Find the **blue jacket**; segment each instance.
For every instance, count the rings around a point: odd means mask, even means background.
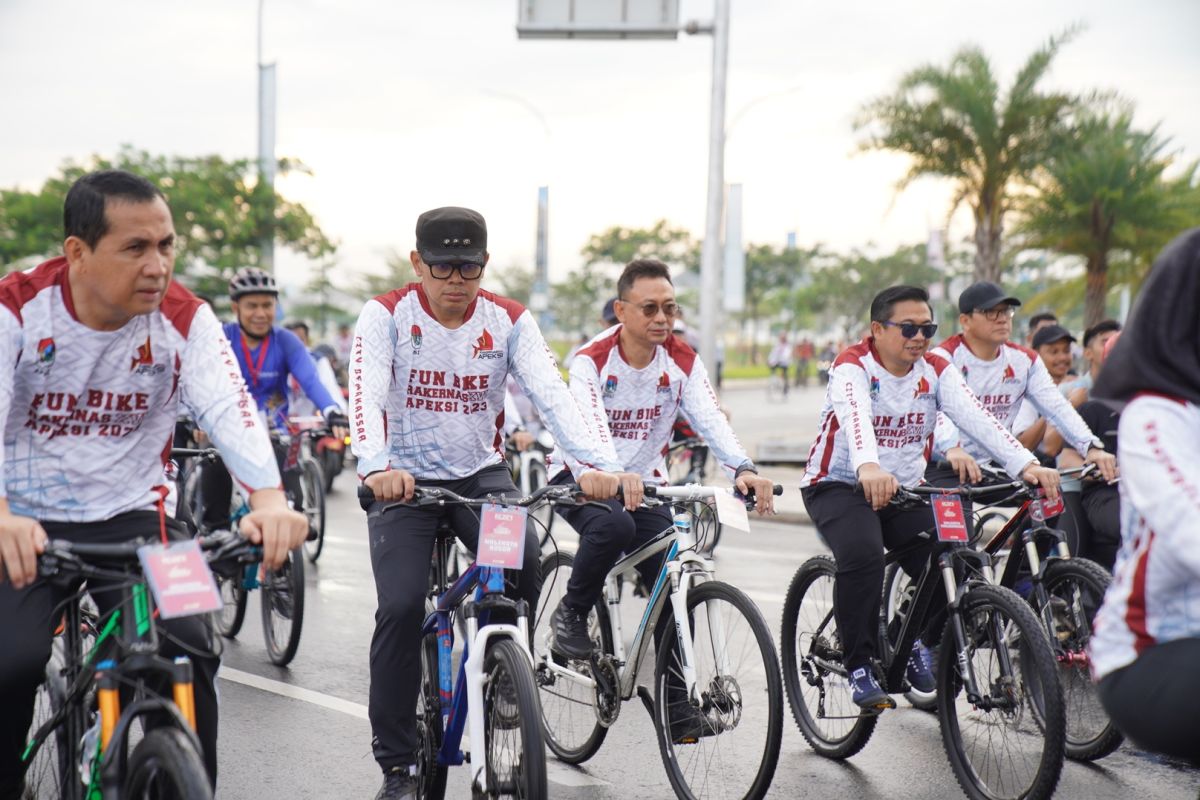
[[[288,377],[294,375],[307,396],[326,414],[339,408],[320,380],[313,359],[299,338],[289,330],[274,326],[267,337],[256,348],[249,348],[236,321],[223,326],[248,388],[261,410],[265,411],[271,427],[282,427],[288,412]]]

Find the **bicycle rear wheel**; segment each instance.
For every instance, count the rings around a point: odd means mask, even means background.
[[[66,796],[66,782],[72,775],[67,732],[65,722],[50,732],[30,763],[25,776],[26,790],[34,798],[57,798]],[[28,734],[33,734],[52,717],[65,701],[67,687],[62,673],[64,654],[62,637],[55,637],[50,660],[45,668],[45,680],[38,688],[35,698],[34,715]]]
[[[484,713],[485,722],[487,798],[521,798],[536,800],[548,797],[545,755],[537,690],[526,655],[514,640],[502,639],[490,646],[485,660]]]
[[[763,798],[777,767],[782,733],[782,691],[778,661],[769,630],[755,604],[738,589],[715,580],[693,585],[687,595],[696,679],[696,703],[686,697],[679,638],[667,633],[660,642],[655,674],[655,725],[663,761],[675,793],[682,798]]]
[[[324,481],[320,465],[312,457],[301,461],[301,472],[299,479],[302,497],[301,498],[300,509],[307,519],[310,533],[304,544],[305,554],[311,562],[315,563],[320,556],[323,546],[325,531],[325,507],[326,503]]]
[[[551,618],[566,590],[574,561],[573,553],[558,551],[543,558],[541,563],[542,589],[532,635],[536,683],[538,687],[546,745],[559,759],[571,764],[580,764],[592,757],[602,745],[608,730],[600,721],[595,710],[596,690],[552,671],[549,666],[553,663],[565,666],[562,659],[551,654]],[[609,654],[613,651],[606,607],[601,599],[593,608],[588,617],[589,629],[595,648]],[[580,661],[571,661],[570,668],[588,677],[593,677],[591,665]]]
[[[303,621],[305,584],[304,579],[304,559],[298,549],[290,552],[288,558],[278,571],[268,570],[262,584],[261,599],[264,636],[269,658],[274,665],[285,666],[294,658],[299,644]]]
[[[1063,768],[1065,721],[1062,693],[1058,683],[1054,655],[1044,631],[1029,605],[1009,589],[986,584],[975,584],[963,597],[958,611],[965,636],[965,653],[958,653],[953,616],[948,623],[940,649],[938,670],[939,712],[944,747],[956,777],[968,797],[990,800],[1050,798]],[[968,698],[959,662],[964,657],[969,662],[982,697]]]
[[[886,649],[884,663],[890,660],[895,645],[893,628],[889,621],[896,620],[894,630],[898,631],[901,622],[907,613],[907,609],[915,592],[915,586],[899,564],[894,563],[888,565],[885,573],[880,642]],[[937,691],[923,692],[911,686],[904,696],[912,706],[921,710],[932,711],[936,709],[937,701]]]
[[[173,728],[158,728],[148,732],[133,750],[127,769],[123,797],[138,798],[154,798],[158,800],[206,800],[212,797],[212,792],[201,756],[197,749],[180,730]]]
[[[1054,641],[1059,677],[1066,706],[1066,756],[1074,760],[1095,760],[1110,754],[1119,747],[1123,739],[1102,706],[1095,685],[1091,679],[1088,649],[1094,620],[1112,577],[1098,564],[1082,557],[1064,560],[1052,560],[1047,566],[1042,582],[1049,599],[1054,626],[1050,631]],[[1045,623],[1042,609],[1038,608],[1039,615]],[[1039,596],[1035,591],[1030,600],[1035,600]]]
[[[832,557],[818,556],[805,561],[793,578],[785,599],[781,635],[782,659],[784,682],[793,716],[803,736],[816,753],[828,758],[843,759],[852,756],[862,749],[870,738],[878,720],[877,715],[863,713],[852,699],[852,692],[842,659],[842,645],[834,614],[834,586],[836,567]]]
[[[214,571],[214,575],[223,604],[222,609],[214,614],[214,622],[219,633],[227,638],[234,638],[239,633],[244,621],[247,605],[247,591],[244,585],[245,577],[240,567],[235,575],[225,575]]]

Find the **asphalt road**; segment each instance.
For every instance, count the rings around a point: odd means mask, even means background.
[[[226,800],[281,798],[373,798],[381,775],[371,756],[369,724],[367,720],[368,656],[375,601],[367,551],[365,517],[352,497],[353,477],[344,473],[329,498],[327,544],[318,566],[308,571],[304,628],[298,656],[288,669],[272,667],[263,648],[257,593],[251,598],[246,624],[236,641],[227,642],[220,680],[221,714],[219,799]],[[961,798],[943,750],[936,716],[909,708],[901,699],[899,709],[885,714],[867,748],[844,764],[822,759],[810,751],[785,709],[783,747],[769,797]],[[600,752],[580,769],[549,760],[551,796],[558,798],[658,798],[672,796],[648,716],[637,701],[627,704]],[[718,576],[746,591],[756,601],[777,638],[785,590],[796,568],[809,556],[825,551],[811,526],[755,521],[752,534],[728,533],[717,552]],[[1066,764],[1056,796],[1094,800],[1137,798],[1195,798],[1200,787],[1200,772],[1169,764],[1126,747],[1095,765]],[[796,426],[796,439],[812,436],[803,423],[814,420],[821,396],[816,389],[795,395],[783,406],[765,406],[761,388],[727,391],[725,399],[749,449],[760,434]],[[452,769],[447,797],[469,797],[465,769]],[[784,471],[790,492],[795,492],[792,472]],[[571,535],[565,535],[561,546],[571,547]],[[626,613],[638,611],[630,601]]]

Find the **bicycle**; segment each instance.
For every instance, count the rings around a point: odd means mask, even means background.
[[[528,497],[538,489],[549,484],[549,479],[546,458],[553,451],[555,446],[553,437],[548,430],[542,429],[537,434],[532,445],[524,451],[519,451],[509,442],[505,447],[505,457],[516,485],[522,496]],[[530,509],[530,513],[541,531],[539,545],[544,548],[548,542],[555,517],[551,504],[540,504]]]
[[[768,403],[778,403],[785,402],[787,398],[787,377],[786,368],[775,367],[771,367],[766,386],[766,399]]]
[[[881,655],[878,672],[885,692],[898,693],[909,688],[905,678],[907,660],[939,588],[946,593],[948,618],[937,658],[937,707],[944,749],[959,785],[970,798],[1043,798],[1052,795],[1064,764],[1065,704],[1057,677],[1054,652],[1039,621],[1028,604],[1011,590],[995,585],[990,554],[970,548],[965,524],[961,538],[939,533],[905,612],[879,621]],[[839,760],[853,756],[867,744],[878,722],[879,709],[863,710],[853,703],[834,611],[835,561],[826,555],[808,559],[795,574],[785,598],[782,626],[784,683],[794,719],[806,740],[818,755]],[[920,487],[900,490],[893,504],[926,504],[933,498],[973,497],[987,490]],[[887,553],[886,563],[893,564],[930,541],[929,532],[913,543]],[[898,624],[898,632],[889,638],[887,628]]]
[[[670,487],[647,485],[644,505],[671,505],[680,510],[662,534],[620,560],[607,574],[602,597],[588,614],[595,650],[588,661],[569,661],[551,653],[550,618],[566,587],[575,557],[561,550],[542,559],[543,584],[534,636],[535,674],[541,695],[547,744],[560,760],[579,765],[598,751],[623,704],[637,693],[652,717],[663,762],[674,791],[681,798],[714,797],[761,798],[767,791],[777,765],[782,733],[782,696],[777,655],[767,624],[753,602],[737,588],[716,580],[714,562],[700,555],[691,523],[695,503],[705,503],[725,489],[702,486]],[[636,565],[666,554],[628,653],[625,648],[619,610],[622,578],[637,575]],[[658,636],[653,693],[635,682],[651,641]]]
[[[435,567],[427,598],[427,615],[422,628],[422,682],[417,706],[419,798],[437,800],[444,796],[448,768],[470,762],[472,795],[476,798],[544,798],[548,796],[544,744],[540,722],[541,714],[529,652],[528,607],[525,601],[504,597],[504,569],[475,562],[451,583],[449,576],[455,532],[446,521],[439,527],[434,552]],[[457,505],[479,508],[488,505],[528,508],[542,502],[554,505],[580,502],[578,486],[545,486],[523,498],[465,498],[441,487],[416,487],[411,504],[419,507]],[[466,633],[456,678],[452,672],[455,620],[466,619]],[[375,502],[373,491],[360,485],[357,495],[365,511]],[[478,760],[468,759],[460,748],[465,725],[469,730],[470,752]],[[516,618],[514,623],[491,621],[496,611]],[[400,502],[383,506],[376,514],[410,503]],[[524,537],[524,524],[514,526],[517,537]]]
[[[322,552],[325,534],[326,481],[322,467],[315,454],[320,441],[332,435],[322,416],[287,417],[285,432],[280,435],[280,441],[288,449],[282,470],[296,470],[301,496],[293,499],[294,508],[304,514],[309,524],[310,534],[304,545],[304,552],[310,562],[316,563]]]
[[[1066,758],[1082,761],[1096,760],[1114,752],[1124,739],[1103,709],[1091,678],[1088,650],[1093,622],[1112,578],[1099,564],[1071,554],[1064,532],[1046,524],[1055,514],[1046,512],[1036,488],[991,470],[986,473],[993,482],[977,489],[979,496],[1005,495],[980,508],[976,516],[987,516],[991,507],[1017,505],[1017,510],[981,549],[998,562],[1003,561],[997,584],[1016,591],[1027,578],[1029,584],[1022,590],[1050,638],[1066,703]],[[890,608],[900,603],[908,592],[906,575],[893,564],[885,574],[885,598]],[[905,696],[915,705],[928,707],[935,700],[914,690]],[[1059,471],[1064,476],[1089,477],[1094,471],[1094,465]]]
[[[53,796],[71,800],[147,797],[199,800],[213,797],[197,736],[191,662],[186,656],[170,660],[158,655],[159,639],[155,622],[160,610],[152,586],[142,571],[138,551],[148,543],[143,540],[120,544],[88,544],[52,540],[39,558],[39,575],[45,579],[79,582],[91,579],[114,581],[121,600],[103,617],[85,603],[86,588],[81,588],[65,602],[63,623],[55,641],[30,736],[21,757],[33,766],[26,774],[27,790],[38,796]],[[210,563],[258,561],[261,551],[227,531],[200,541]],[[146,682],[154,677],[171,681],[171,697],[161,696],[149,689]],[[120,691],[132,689],[133,701],[123,705]]]
[[[261,614],[265,642],[269,660],[277,666],[287,666],[296,656],[303,626],[305,596],[304,557],[298,549],[290,551],[287,561],[277,570],[266,570],[255,564],[248,564],[235,573],[215,572],[214,576],[223,602],[222,609],[214,615],[214,625],[224,638],[235,639],[243,626],[248,604],[249,592],[262,589]],[[178,504],[178,516],[196,536],[207,536],[213,532],[204,523],[204,508],[198,490],[198,475],[202,463],[220,468],[220,453],[214,449],[188,449],[176,448],[171,450],[171,460],[185,462],[179,473],[180,498]],[[233,525],[249,511],[248,501],[236,487],[232,495],[229,523]]]
[[[667,476],[672,485],[705,484],[712,460],[711,451],[702,438],[696,435],[690,435],[671,443],[664,455],[667,466]],[[695,503],[693,510],[697,539],[704,542],[701,552],[707,555],[712,555],[723,534],[724,527],[717,518],[713,508],[706,503]]]

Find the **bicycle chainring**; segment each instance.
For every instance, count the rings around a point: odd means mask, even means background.
[[[619,716],[622,703],[619,691],[620,679],[615,660],[611,654],[605,654],[598,657],[594,656],[591,660],[591,669],[595,687],[593,695],[593,707],[597,720],[602,727],[607,728],[614,724]]]

